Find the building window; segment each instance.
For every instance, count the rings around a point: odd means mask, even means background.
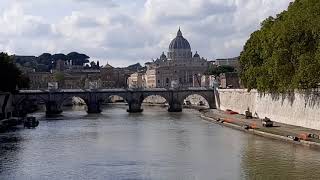
[[[169,78],[166,78],[166,82],[168,85],[169,81]]]
[[[158,82],[159,85],[161,83],[159,79]]]
[[[189,75],[189,83],[193,83],[193,76],[191,75]]]

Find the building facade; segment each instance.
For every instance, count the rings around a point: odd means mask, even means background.
[[[70,69],[63,68],[62,62],[58,68],[51,70],[51,72],[30,72],[26,73],[30,80],[30,89],[48,89],[48,83],[58,82],[58,88],[69,89],[78,89],[95,87],[96,88],[127,88],[127,81],[130,74],[136,72],[127,68],[115,68],[108,64],[100,69],[85,69],[83,66],[82,68]]]
[[[129,88],[142,88],[146,87],[146,74],[142,72],[138,72],[131,74],[132,75],[128,78],[128,82]]]
[[[217,59],[213,61],[213,64],[217,66],[231,66],[235,68],[237,71],[240,68],[239,57],[235,57],[233,58]]]
[[[220,88],[224,88],[239,89],[241,87],[240,84],[240,80],[237,72],[233,72],[229,73],[225,73],[221,74],[219,78],[220,80]]]
[[[151,62],[145,64],[147,68],[145,75],[145,83],[144,87],[149,88],[159,88],[182,87],[197,87],[201,86],[201,78],[203,74],[207,71],[209,63],[206,59],[200,57],[200,56],[197,52],[193,55],[190,44],[189,44],[188,40],[184,38],[180,29],[179,29],[175,38],[170,43],[167,55],[164,53],[157,59]],[[134,73],[132,76],[136,76]]]

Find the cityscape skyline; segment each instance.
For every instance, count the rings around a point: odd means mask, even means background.
[[[170,41],[176,34],[177,30],[180,26],[185,36],[192,44],[193,51],[198,51],[203,57],[208,59],[232,57],[238,56],[244,44],[254,30],[258,29],[260,22],[269,16],[274,16],[287,8],[291,0],[287,0],[279,2],[275,0],[260,0],[254,1],[232,0],[225,1],[217,0],[197,0],[166,2],[162,0],[116,1],[105,1],[71,0],[65,1],[59,0],[54,2],[47,0],[43,1],[35,0],[27,1],[17,0],[13,1],[3,0],[0,6],[0,24],[2,28],[0,32],[0,50],[10,54],[25,55],[39,55],[46,52],[51,53],[66,53],[74,51],[86,54],[93,60],[100,60],[101,64],[109,63],[114,66],[126,66],[138,62],[142,64],[158,57],[160,52],[166,52]]]

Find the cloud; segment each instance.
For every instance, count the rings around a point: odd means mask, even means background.
[[[244,44],[252,32],[258,29],[261,21],[271,15],[273,16],[287,8],[290,0],[174,0],[139,0],[135,1],[127,0],[120,1],[104,0],[58,0],[54,1],[48,0],[14,0],[5,0],[0,6],[0,28],[0,51],[6,51],[10,53],[33,55],[38,55],[44,52],[56,53],[60,52],[65,53],[76,51],[87,54],[94,59],[100,60],[104,63],[108,62],[115,66],[124,66],[138,62],[143,63],[152,58],[156,58],[163,52],[167,51],[171,39],[175,37],[177,29],[180,25],[184,35],[190,43],[193,51],[198,51],[200,55],[208,59],[238,56]],[[53,11],[52,7],[57,7],[59,11],[57,9]]]
[[[111,7],[116,7],[117,5],[116,3],[111,0],[71,0],[74,1],[76,3],[83,3],[90,4],[98,6]]]

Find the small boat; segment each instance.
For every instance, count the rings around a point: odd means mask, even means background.
[[[265,117],[266,118],[262,120],[262,125],[265,127],[273,127],[273,120],[272,122],[269,118]]]
[[[299,138],[295,136],[288,135],[287,137],[292,140],[295,141],[300,141],[300,138]]]
[[[24,122],[24,127],[30,128],[34,128],[38,126],[39,125],[39,121],[35,119],[37,118],[33,117],[27,117],[25,121]]]

